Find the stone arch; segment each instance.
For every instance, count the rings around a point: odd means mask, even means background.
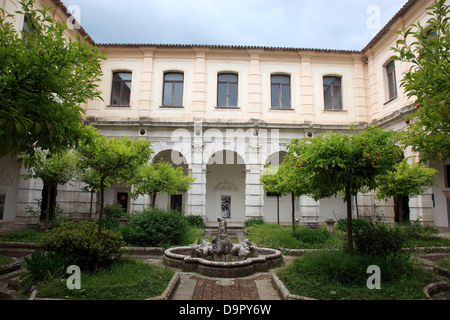
[[[246,166],[243,157],[234,151],[224,149],[214,152],[206,163],[206,217],[208,221],[215,221],[219,215],[231,222],[243,222],[245,218],[246,182]]]

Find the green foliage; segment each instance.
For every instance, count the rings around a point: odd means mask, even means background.
[[[245,227],[248,227],[256,225],[261,225],[265,224],[264,218],[262,217],[257,217],[259,218],[255,218],[247,219],[244,223]]]
[[[395,227],[403,234],[406,239],[411,240],[422,240],[431,238],[433,235],[437,235],[439,233],[438,229],[433,226],[425,225],[418,222],[405,222],[407,223],[398,224],[397,223]]]
[[[26,229],[18,231],[10,232],[6,234],[0,236],[0,241],[13,242],[27,242],[34,243],[38,242],[41,238],[43,234],[43,231],[27,229]]]
[[[41,240],[41,245],[43,250],[57,253],[68,258],[71,264],[76,264],[82,269],[88,269],[92,270],[94,261],[98,259],[100,265],[106,265],[112,262],[120,256],[120,248],[125,244],[121,235],[107,230],[103,230],[100,239],[98,239],[97,232],[97,222],[79,222],[69,221],[63,223],[57,228],[51,230],[44,234]]]
[[[125,241],[129,244],[139,246],[167,247],[179,244],[185,235],[187,228],[187,222],[184,216],[180,213],[176,211],[167,211],[155,208],[152,208],[141,211],[134,212],[130,219],[125,227],[121,228],[120,232],[121,232]]]
[[[132,181],[134,187],[133,190],[133,196],[135,197],[139,195],[152,195],[152,205],[154,205],[156,193],[167,193],[171,195],[177,194],[179,192],[183,192],[188,191],[195,178],[189,175],[185,175],[182,167],[178,167],[175,169],[171,163],[161,160],[155,164],[152,163],[141,166],[137,171]]]
[[[301,227],[296,231],[295,236],[295,238],[306,244],[320,244],[324,243],[331,238],[331,234],[324,228],[320,228],[314,229],[307,227]]]
[[[195,228],[203,228],[205,227],[205,223],[204,219],[200,216],[195,215],[185,216],[188,225]]]
[[[372,222],[366,219],[360,218],[358,219],[352,219],[352,222],[353,230],[357,230],[368,224],[372,224]],[[345,232],[347,232],[347,220],[345,219],[339,219],[337,222],[336,229]]]
[[[297,230],[295,234],[291,231],[291,226],[287,225],[279,225],[267,223],[255,224],[246,227],[246,231],[248,234],[248,239],[259,246],[264,247],[277,248],[304,249],[335,248],[342,248],[343,244],[341,237],[336,234],[327,236],[325,233],[327,232],[325,226],[320,227],[318,230],[306,230],[309,227],[302,226]],[[298,234],[303,231],[305,231],[303,236]],[[310,241],[305,243],[303,240]]]
[[[434,181],[437,173],[437,169],[429,168],[422,164],[409,164],[406,159],[404,159],[397,164],[393,170],[388,172],[385,174],[378,177],[377,188],[376,195],[378,199],[388,198],[401,195],[403,196],[414,197],[422,194],[429,188],[435,185]]]
[[[357,250],[362,254],[370,256],[395,256],[400,254],[406,239],[404,235],[397,229],[383,223],[365,223],[354,229],[354,239]]]
[[[450,103],[450,49],[450,22],[448,18],[450,14],[450,7],[445,0],[436,0],[427,10],[430,17],[423,26],[419,21],[407,29],[403,27],[398,33],[401,37],[392,49],[396,54],[392,59],[410,63],[411,67],[404,75],[401,84],[409,98],[415,99],[416,111],[410,116],[412,122],[402,137],[405,145],[410,145],[414,152],[420,153],[422,162],[439,161],[445,161],[450,156],[450,141],[448,137],[450,133],[450,124],[448,112],[448,107]]]
[[[110,230],[114,230],[118,229],[120,224],[119,219],[120,218],[126,216],[126,213],[124,209],[120,203],[113,203],[115,204],[105,205],[104,210],[104,218],[102,219],[103,227]]]
[[[381,274],[381,283],[385,284],[393,281],[412,272],[412,264],[407,257],[402,256],[388,259],[384,257],[374,257],[357,254],[353,256],[349,256],[341,251],[321,251],[323,252],[305,253],[301,259],[296,259],[293,263],[293,267],[300,274],[306,277],[312,277],[318,281],[330,282],[348,286],[365,286],[368,277],[367,268],[371,265],[378,265],[382,271]]]
[[[32,0],[19,1],[21,8],[17,13],[27,16],[32,28],[26,33],[14,29],[13,20],[1,10],[0,15],[0,107],[0,156],[10,153],[14,156],[22,152],[32,155],[38,149],[55,151],[75,147],[82,136],[81,132],[83,125],[82,118],[83,110],[79,105],[91,99],[100,98],[98,83],[102,74],[100,63],[104,58],[96,47],[78,36],[74,39],[66,37],[67,25],[55,18],[48,8],[42,6],[39,10]]]
[[[58,153],[40,152],[35,153],[34,157],[31,158],[28,154],[20,159],[29,163],[31,167],[28,173],[21,177],[25,179],[40,179],[45,182],[51,183],[62,184],[62,185],[68,183],[75,175],[77,167],[77,159],[74,153],[69,151]],[[25,160],[25,157],[30,159]]]
[[[24,266],[27,272],[20,277],[19,293],[24,293],[30,290],[31,287],[41,281],[47,281],[53,278],[62,278],[66,273],[67,267],[71,264],[69,258],[54,252],[46,252],[41,250],[37,250],[32,253],[30,257],[24,257]]]
[[[39,293],[39,297],[48,298],[98,301],[99,300],[142,300],[161,295],[164,291],[172,278],[174,271],[168,268],[159,268],[143,261],[139,259],[122,258],[110,266],[100,269],[96,274],[82,274],[82,290],[71,290],[67,288],[66,281],[62,281],[57,279],[38,284],[37,289]]]
[[[315,199],[337,195],[348,188],[353,196],[363,188],[373,190],[376,186],[376,177],[392,169],[399,159],[401,152],[397,145],[397,137],[394,131],[386,131],[376,127],[370,127],[359,132],[355,130],[351,136],[337,132],[332,132],[325,135],[319,135],[313,138],[293,139],[287,147],[292,154],[294,163],[309,173],[309,188],[308,193]]]

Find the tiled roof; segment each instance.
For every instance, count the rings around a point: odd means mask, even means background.
[[[258,50],[281,51],[312,51],[316,52],[339,53],[345,53],[349,54],[356,53],[361,53],[357,50],[342,50],[328,49],[306,48],[282,47],[258,46],[229,45],[217,45],[195,44],[160,44],[120,43],[96,43],[97,46],[104,47],[126,48],[135,47],[146,47],[169,48],[202,48],[221,49],[225,49]]]
[[[253,49],[257,50],[280,51],[308,51],[330,53],[352,54],[357,53],[361,53],[363,54],[370,49],[389,31],[391,27],[399,18],[403,16],[417,3],[424,0],[408,0],[405,4],[366,46],[361,50],[344,50],[328,49],[306,48],[280,47],[258,46],[226,45],[213,45],[191,44],[164,44],[116,43],[96,43],[88,34],[82,26],[79,30],[82,35],[87,37],[88,41],[98,46],[106,47],[121,48],[144,47],[171,48],[202,48],[225,49],[237,49],[248,50]],[[61,0],[52,0],[56,6],[60,8],[70,17],[71,15]]]

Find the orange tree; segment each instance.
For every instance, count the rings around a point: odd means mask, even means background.
[[[313,138],[293,139],[288,146],[291,157],[290,161],[298,168],[304,169],[298,171],[298,180],[302,178],[306,172],[308,177],[307,193],[316,200],[326,197],[334,196],[341,193],[345,194],[344,200],[347,204],[347,225],[348,253],[353,256],[352,220],[351,196],[356,194],[363,188],[374,190],[377,184],[377,177],[393,169],[401,155],[401,151],[397,144],[397,134],[393,131],[385,131],[380,128],[371,126],[361,131],[352,128],[352,134],[348,135],[338,132],[325,135],[319,135]]]
[[[268,166],[263,171],[260,180],[262,183],[265,190],[276,194],[277,198],[277,220],[279,225],[279,196],[289,194],[291,195],[292,223],[293,232],[295,235],[295,208],[294,203],[295,197],[297,197],[308,193],[309,189],[308,182],[308,173],[303,166],[296,163],[296,159],[290,151],[285,157],[280,165],[281,166],[274,167]]]

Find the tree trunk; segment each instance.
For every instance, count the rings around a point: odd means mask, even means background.
[[[47,198],[46,212],[45,223],[45,227],[44,232],[46,233],[48,229],[49,214],[50,208],[51,189],[50,183],[48,187]]]
[[[98,222],[98,226],[97,241],[100,241],[101,237],[102,229],[102,221],[104,202],[104,183],[105,177],[102,177],[100,183],[101,196],[100,197],[100,208]],[[99,258],[98,254],[97,254],[94,259],[93,272],[97,272],[98,271],[99,263]]]
[[[295,227],[295,194],[293,193],[291,193],[291,198],[292,214],[292,221],[293,235],[295,235],[296,228]]]
[[[348,249],[348,254],[353,257],[353,247],[352,226],[352,215],[351,204],[351,200],[350,185],[345,188],[347,207],[347,229]]]
[[[93,220],[92,216],[93,202],[93,198],[94,190],[92,190],[91,193],[90,205],[89,220],[91,221]]]
[[[277,195],[277,222],[278,226],[280,224],[279,217],[279,195]]]
[[[151,205],[153,209],[155,206],[157,192],[153,192],[152,195],[152,201]]]

